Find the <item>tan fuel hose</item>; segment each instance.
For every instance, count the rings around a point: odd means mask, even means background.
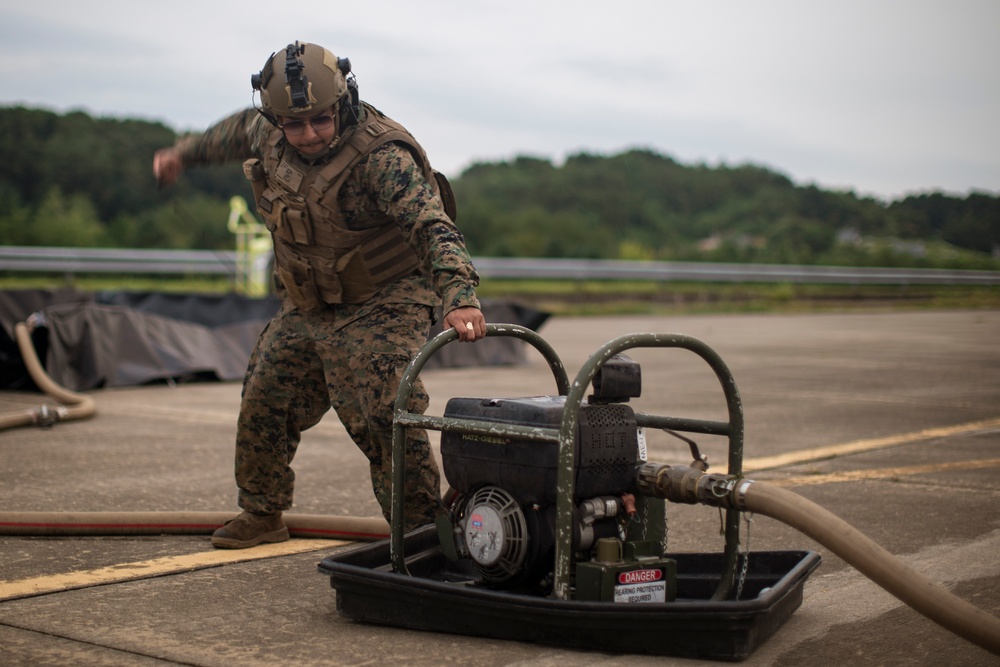
[[[959,636],[995,654],[1000,655],[1000,619],[974,606],[918,572],[837,516],[792,491],[764,483],[745,480],[738,489],[740,509],[774,518],[796,529],[829,549],[878,585],[921,614]]]
[[[0,430],[31,425],[47,427],[59,421],[82,419],[92,417],[96,412],[96,405],[91,397],[70,391],[56,384],[45,372],[32,343],[28,327],[26,323],[16,323],[15,328],[15,335],[22,358],[31,378],[42,392],[62,404],[54,408],[44,405],[36,409],[4,416],[0,416]]]
[[[232,512],[164,512],[0,512],[0,535],[63,536],[201,535],[210,534],[236,515]],[[283,518],[291,536],[359,541],[373,541],[389,537],[389,526],[383,518],[369,518],[346,516],[306,514],[284,514]]]
[[[707,473],[695,467],[645,462],[637,471],[636,483],[640,492],[684,504],[700,504],[755,513],[773,518],[801,532],[827,548],[885,590],[921,614],[957,635],[995,654],[1000,655],[1000,619],[974,606],[918,572],[833,513],[791,491],[779,487],[734,476]]]
[[[66,536],[103,535],[211,534],[235,514],[218,512],[2,512],[0,516],[0,535]],[[45,372],[33,346],[27,324],[18,322],[15,326],[15,334],[24,363],[33,381],[45,394],[61,403],[54,411],[45,406],[36,410],[0,417],[0,430],[33,424],[48,426],[57,421],[88,418],[96,414],[96,405],[92,398],[68,390],[55,383]],[[369,541],[385,538],[389,535],[388,523],[382,518],[365,518],[345,516],[298,514],[287,514],[283,517],[291,535],[298,537],[336,538],[357,541]]]

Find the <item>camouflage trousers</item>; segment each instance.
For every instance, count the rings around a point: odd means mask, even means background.
[[[257,513],[291,509],[293,496],[294,474],[291,465],[303,431],[317,424],[332,406],[353,441],[369,460],[373,491],[387,520],[391,511],[392,416],[399,383],[405,368],[426,340],[431,322],[431,309],[419,304],[386,304],[375,308],[366,315],[341,326],[336,308],[311,313],[282,309],[266,326],[253,349],[245,377],[237,431],[235,468],[241,508]],[[407,529],[431,521],[440,508],[440,474],[424,429],[407,429],[406,456],[405,522]],[[418,378],[411,395],[408,411],[423,414],[430,400]]]

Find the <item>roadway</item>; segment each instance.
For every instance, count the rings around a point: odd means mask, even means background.
[[[719,352],[735,376],[746,414],[746,468],[751,478],[783,485],[841,516],[922,573],[995,616],[1000,612],[1000,311],[984,311],[589,318],[551,318],[540,331],[573,376],[588,356],[613,337],[632,332],[677,332],[700,338]],[[206,535],[140,537],[0,537],[0,640],[4,665],[274,665],[597,665],[618,666],[718,664],[692,660],[570,650],[535,644],[422,632],[354,623],[337,615],[335,593],[315,566],[322,558],[354,544],[298,539],[271,548],[232,552],[213,550]],[[3,511],[237,511],[231,473],[234,424],[239,401],[238,383],[202,383],[94,391],[98,414],[91,420],[0,432],[0,507]],[[750,524],[750,550],[813,549],[824,561],[805,584],[803,604],[781,629],[742,664],[998,665],[1000,659],[951,634],[901,604],[820,545],[772,519],[756,516]],[[378,516],[367,479],[367,464],[332,415],[305,435],[297,459],[296,513]],[[683,349],[631,351],[642,366],[643,395],[633,406],[649,412],[707,419],[726,418],[719,384],[701,360]],[[433,397],[430,413],[439,415],[450,396],[528,396],[554,392],[551,374],[539,356],[529,351],[526,366],[430,370],[423,377]],[[719,551],[719,514],[708,507],[668,507],[671,551]],[[649,438],[650,460],[686,464],[688,446],[664,435]],[[40,395],[0,392],[0,415],[38,405]],[[725,446],[717,437],[696,437],[717,472],[725,469]]]

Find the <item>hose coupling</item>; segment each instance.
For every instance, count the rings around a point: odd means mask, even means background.
[[[69,411],[62,407],[51,408],[48,404],[44,404],[31,413],[34,424],[44,429],[50,428],[64,418],[65,418]]]
[[[637,468],[636,483],[640,492],[646,495],[663,498],[672,502],[684,504],[702,504],[729,509],[742,509],[741,494],[751,482],[736,476],[706,473],[694,467],[652,463],[646,463]]]

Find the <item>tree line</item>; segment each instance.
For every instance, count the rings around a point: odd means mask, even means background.
[[[544,159],[522,156],[506,162],[476,163],[451,179],[459,206],[458,223],[474,256],[504,256],[760,262],[1000,269],[1000,196],[977,192],[961,197],[934,191],[886,202],[848,192],[798,185],[782,174],[753,164],[714,167],[684,164],[652,150],[634,149],[614,155],[575,154],[559,165]],[[232,195],[252,196],[238,164],[191,170],[173,188],[158,190],[150,169],[154,151],[175,141],[175,132],[163,124],[139,120],[95,118],[83,112],[58,113],[22,107],[0,107],[0,242],[6,245],[188,249],[231,249],[235,243],[225,224]]]

